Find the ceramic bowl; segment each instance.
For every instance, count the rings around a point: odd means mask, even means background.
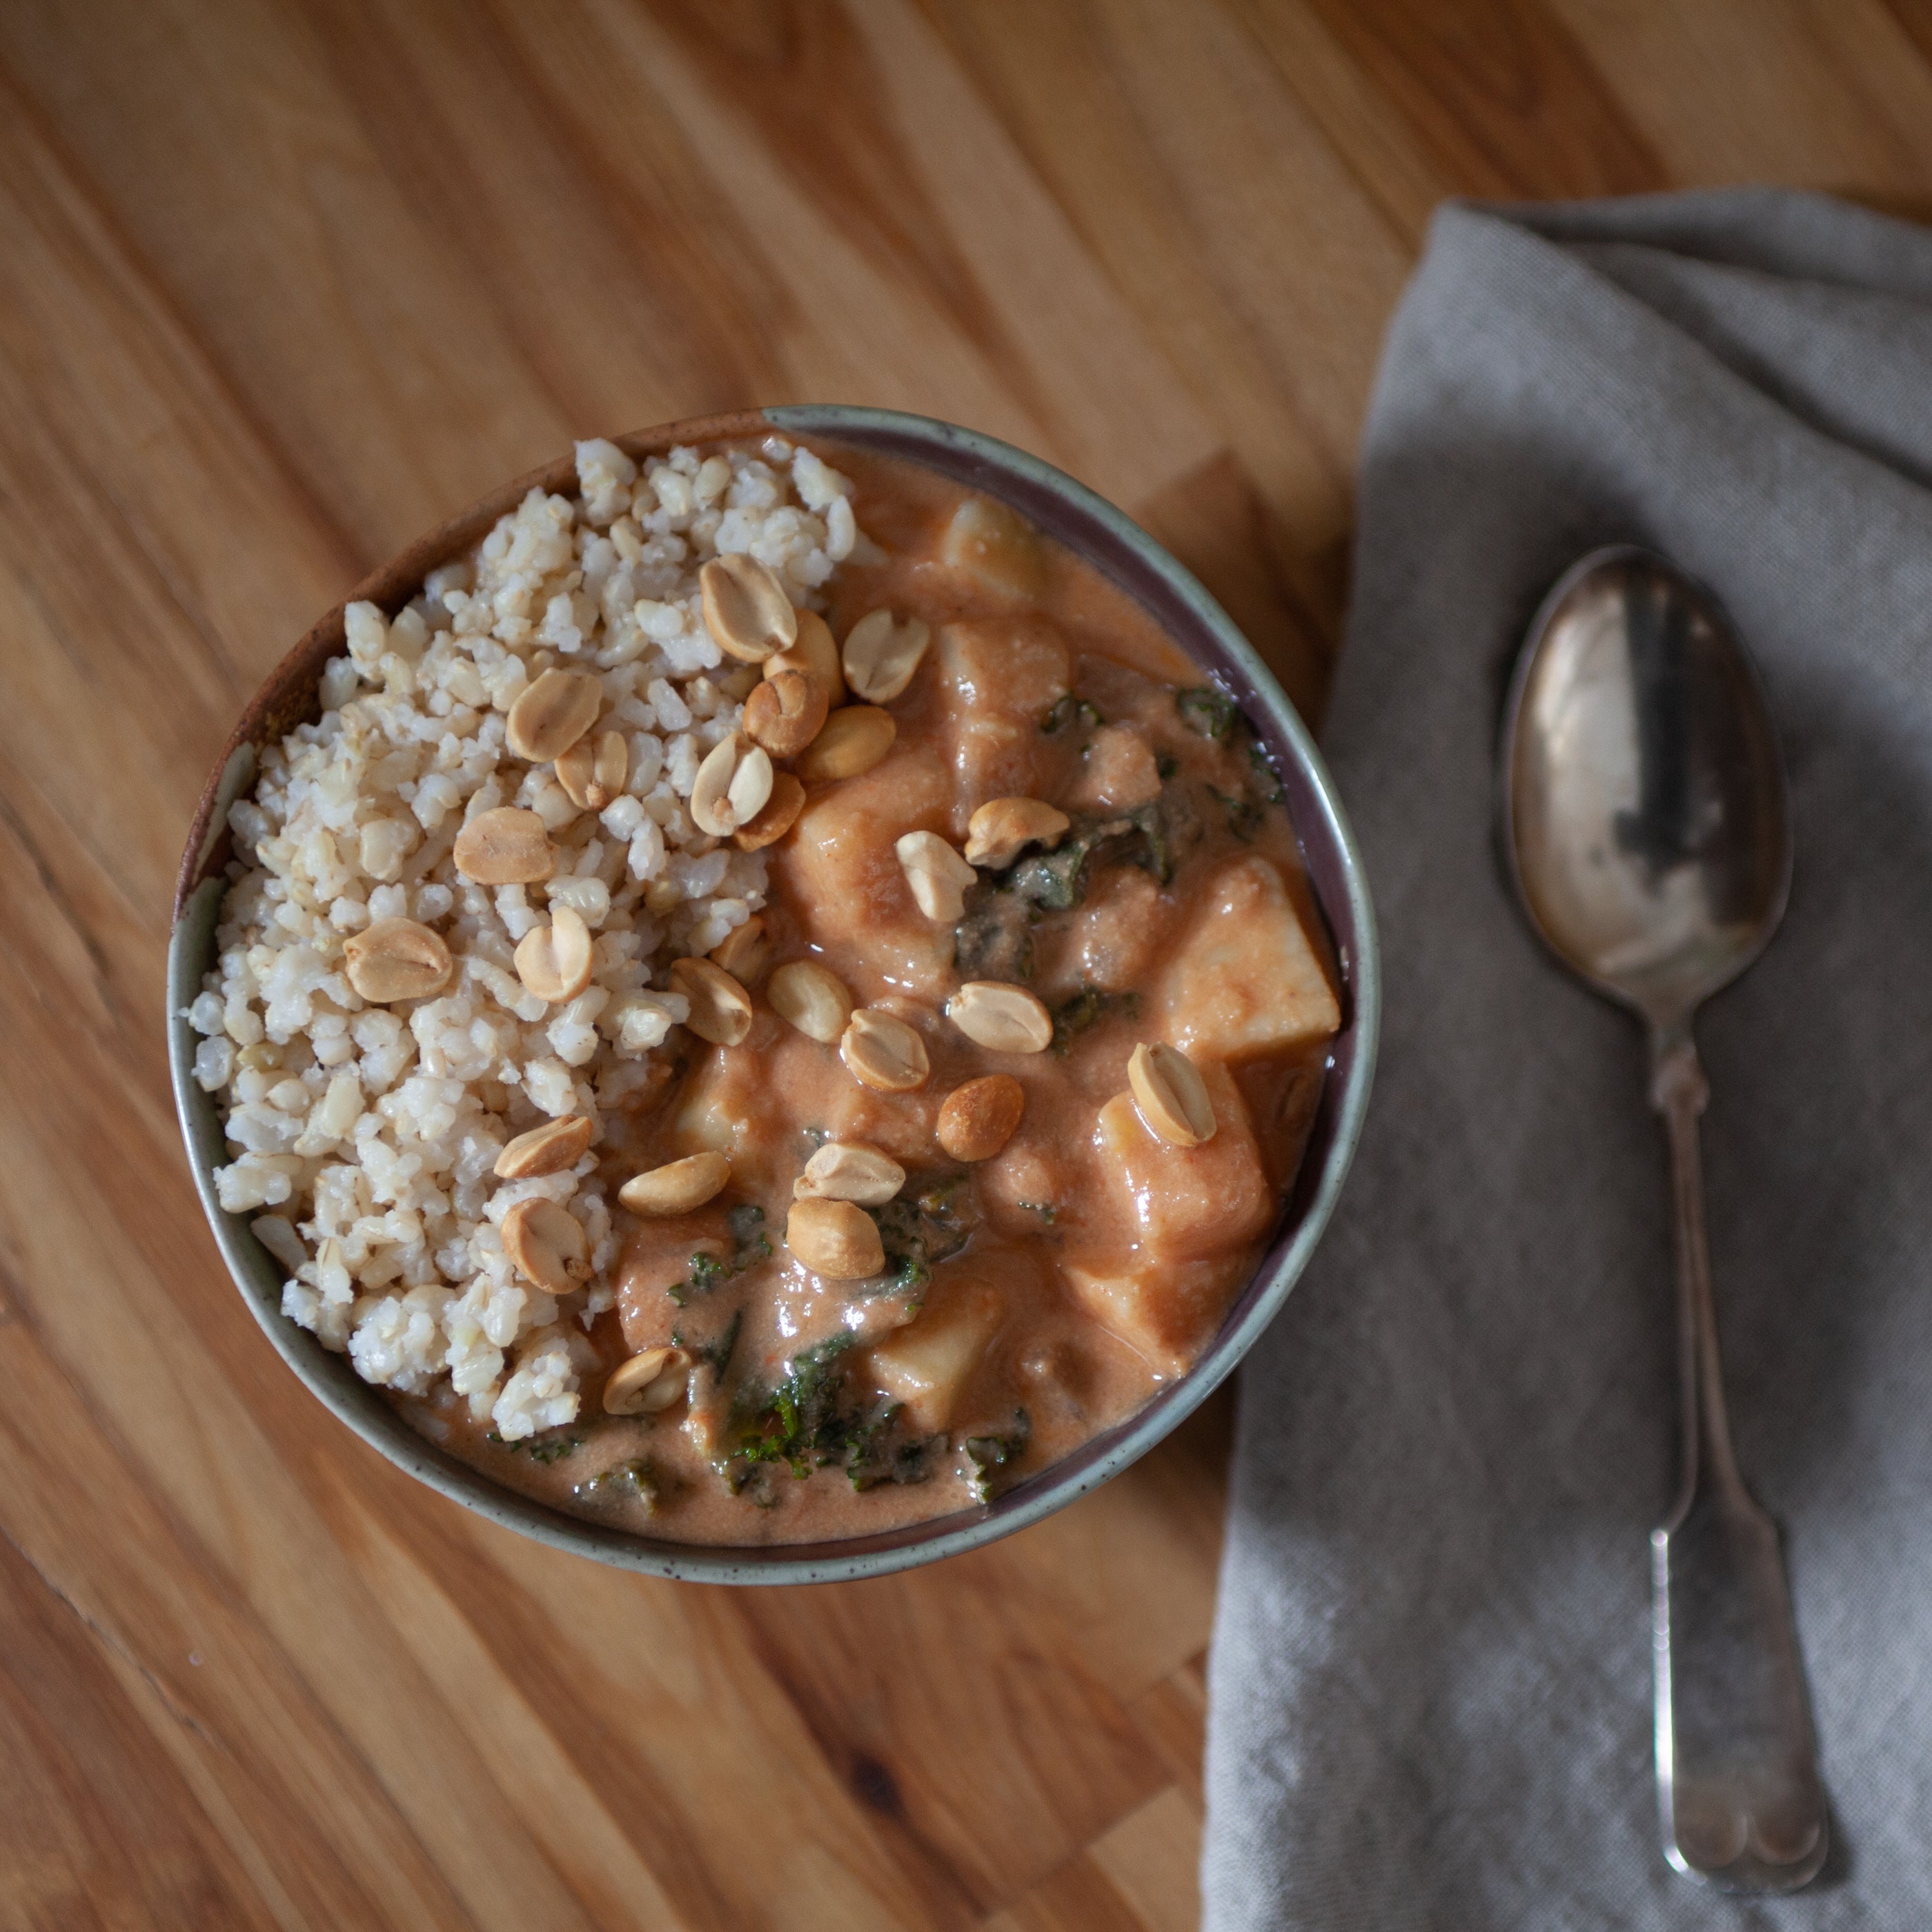
[[[196,1185],[218,1246],[245,1304],[296,1376],[363,1441],[434,1490],[496,1522],[556,1548],[655,1576],[729,1583],[787,1583],[874,1576],[970,1550],[1041,1520],[1115,1476],[1175,1428],[1226,1377],[1282,1305],[1328,1221],[1359,1135],[1371,1081],[1378,1018],[1378,958],[1372,911],[1354,842],[1321,758],[1300,717],[1248,642],[1192,576],[1122,513],[1048,464],[980,434],[928,418],[871,409],[801,406],[687,421],[615,439],[640,461],[686,445],[781,432],[844,442],[926,467],[1007,504],[1089,561],[1145,607],[1190,656],[1237,700],[1272,754],[1341,969],[1343,1023],[1301,1171],[1274,1241],[1212,1343],[1189,1372],[1165,1387],[1138,1414],[984,1506],[859,1538],[790,1546],[713,1548],[652,1540],[577,1520],[500,1487],[416,1434],[379,1390],[279,1312],[283,1272],[239,1216],[219,1208],[212,1171],[226,1158],[215,1102],[190,1076],[196,1037],[182,1016],[212,962],[231,803],[253,783],[257,749],[318,712],[317,680],[327,659],[344,651],[344,606],[366,598],[393,613],[415,593],[428,572],[470,548],[534,485],[566,494],[575,488],[572,456],[508,484],[399,554],[317,622],[272,674],[247,709],[206,784],[180,868],[169,958],[170,1052],[174,1092]]]

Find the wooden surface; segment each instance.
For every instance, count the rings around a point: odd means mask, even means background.
[[[739,1593],[648,1582],[542,1552],[416,1488],[330,1420],[281,1369],[226,1282],[189,1187],[167,1095],[160,1015],[169,880],[203,770],[256,679],[347,584],[448,512],[585,434],[766,400],[872,401],[958,418],[1043,452],[1135,511],[1202,571],[1316,712],[1338,635],[1353,449],[1382,326],[1440,197],[1593,194],[1762,178],[1838,188],[1907,213],[1932,207],[1932,3],[1899,0],[856,0],[848,7],[511,0],[6,0],[0,25],[0,1925],[332,1928],[1174,1928],[1194,1922],[1203,1688],[1228,1424],[1223,1402],[1112,1486],[1044,1526],[940,1569],[849,1588]]]

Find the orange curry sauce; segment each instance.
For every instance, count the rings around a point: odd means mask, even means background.
[[[454,1397],[416,1418],[443,1445],[501,1484],[569,1512],[672,1541],[788,1544],[860,1534],[970,1508],[1128,1417],[1199,1354],[1255,1266],[1300,1160],[1338,1017],[1334,965],[1274,779],[1241,719],[1139,607],[1071,554],[928,471],[823,442],[818,452],[855,482],[858,522],[886,556],[840,568],[826,615],[836,639],[876,608],[925,620],[932,642],[892,712],[897,736],[884,760],[859,776],[814,784],[796,827],[770,850],[770,962],[750,986],[755,1015],[741,1044],[712,1046],[680,1029],[659,1052],[664,1076],[630,1114],[608,1120],[602,1151],[612,1192],[639,1171],[710,1148],[730,1156],[730,1184],[702,1209],[665,1220],[618,1214],[624,1238],[616,1306],[590,1334],[606,1372],[639,1350],[674,1342],[696,1358],[689,1397],[654,1415],[606,1416],[597,1375],[586,1376],[579,1421],[525,1444],[498,1444]],[[868,1143],[906,1169],[900,1196],[879,1210],[887,1272],[867,1282],[821,1280],[789,1255],[784,1238],[795,1180],[826,1139]],[[893,849],[902,834],[926,829],[962,847],[974,808],[1006,796],[1042,800],[1069,814],[1073,842],[980,877],[958,930],[920,912]],[[761,996],[771,967],[802,958],[821,962],[854,998],[909,1022],[927,1047],[931,1077],[910,1093],[860,1085],[837,1052],[781,1020]],[[1205,1078],[1218,1128],[1191,1149],[1156,1138],[1127,1099],[1126,1062],[1137,1042],[1165,1040],[1186,1052]],[[1019,980],[1055,1013],[1056,1043],[1040,1053],[993,1053],[968,1040],[944,1015],[946,998],[966,979]],[[949,1158],[934,1136],[940,1104],[962,1082],[998,1071],[1022,1083],[1025,1112],[1002,1152],[971,1166]]]

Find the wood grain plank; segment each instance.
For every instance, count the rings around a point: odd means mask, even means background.
[[[1901,24],[1901,15],[1876,0],[1840,0],[1824,8],[1798,0],[1706,0],[1694,8],[1672,8],[1662,0],[1548,0],[1676,178],[1718,184],[1778,179],[1802,185],[1856,192],[1923,209],[1932,201],[1932,69]]]
[[[97,1636],[8,1541],[0,1540],[0,1868],[4,1874],[0,1926],[86,1928],[206,1927],[212,1932],[259,1932],[276,1924],[248,1872],[200,1810],[193,1791],[123,1693]]]
[[[1436,0],[1305,0],[1358,68],[1397,109],[1450,192],[1496,198],[1592,196],[1655,191],[1670,184],[1664,162],[1564,23],[1536,0],[1483,0],[1481,4],[1443,6]],[[1245,0],[1259,14],[1258,0]]]

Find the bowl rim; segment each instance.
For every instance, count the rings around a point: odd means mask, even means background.
[[[356,585],[312,627],[259,686],[206,782],[177,878],[167,972],[169,1058],[176,1106],[199,1198],[233,1282],[277,1352],[311,1394],[370,1448],[442,1496],[546,1546],[661,1578],[734,1584],[780,1585],[879,1576],[977,1548],[1040,1520],[1117,1475],[1179,1426],[1228,1376],[1282,1307],[1326,1228],[1359,1142],[1376,1060],[1381,1000],[1379,946],[1360,854],[1329,773],[1301,717],[1247,639],[1193,575],[1122,512],[1054,465],[982,433],[924,416],[862,406],[783,406],[683,420],[609,439],[635,460],[664,454],[674,446],[784,434],[860,444],[934,468],[1035,516],[1044,504],[1110,538],[1232,668],[1237,697],[1292,764],[1300,793],[1293,824],[1305,861],[1317,842],[1331,853],[1342,906],[1310,876],[1310,886],[1336,939],[1348,1052],[1338,1082],[1334,1054],[1321,1107],[1333,1118],[1318,1173],[1304,1166],[1274,1240],[1220,1330],[1197,1360],[1132,1416],[985,1505],[861,1538],[793,1545],[698,1545],[654,1540],[572,1517],[500,1484],[416,1432],[386,1395],[280,1312],[280,1270],[252,1234],[248,1215],[227,1214],[216,1199],[212,1172],[226,1156],[214,1100],[192,1078],[196,1036],[184,1017],[212,958],[226,856],[227,808],[253,780],[256,749],[314,713],[316,682],[327,658],[341,652],[346,605],[365,598],[392,611],[414,594],[428,571],[474,543],[533,488],[565,491],[575,484],[574,452],[513,479],[423,536]],[[1145,606],[1148,599],[1077,542],[1083,557]],[[1341,943],[1336,914],[1344,911],[1352,944]]]

